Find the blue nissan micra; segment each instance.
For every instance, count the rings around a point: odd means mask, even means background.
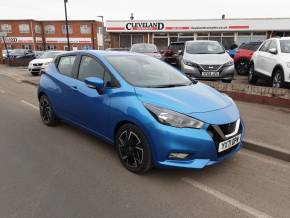
[[[189,79],[176,69],[165,63],[152,57],[139,54],[124,52],[84,51],[62,53],[48,67],[41,77],[38,90],[40,113],[43,123],[49,126],[55,126],[60,121],[64,121],[80,128],[110,143],[115,145],[122,164],[129,170],[135,173],[145,173],[153,167],[168,168],[183,168],[198,169],[218,163],[237,152],[241,147],[244,131],[244,126],[237,107],[231,98],[202,83]]]

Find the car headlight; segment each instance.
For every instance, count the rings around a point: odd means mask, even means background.
[[[198,129],[203,128],[204,124],[203,122],[193,118],[177,112],[170,110],[162,108],[149,104],[145,103],[144,105],[151,114],[161,123],[165,125],[171,126],[179,128],[194,128]]]
[[[199,65],[193,62],[187,60],[183,60],[183,61],[185,65],[197,68],[199,67]]]
[[[234,62],[232,61],[230,61],[226,63],[225,62],[224,67],[226,67],[233,66],[234,64]]]

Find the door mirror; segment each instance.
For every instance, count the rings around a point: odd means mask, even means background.
[[[271,48],[270,50],[269,48],[269,53],[276,55],[278,53],[276,48]]]
[[[178,55],[183,55],[183,51],[182,50],[178,50]]]
[[[89,77],[84,80],[86,81],[84,81],[87,86],[88,87],[92,89],[96,89],[97,90],[99,94],[103,94],[104,88],[104,83],[103,79],[101,79],[97,77]]]

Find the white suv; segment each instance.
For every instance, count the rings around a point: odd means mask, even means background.
[[[272,86],[278,88],[282,87],[286,85],[286,83],[290,83],[290,37],[284,37],[280,38],[274,38],[266,40],[254,54],[251,60],[250,67],[249,75],[248,79],[249,83],[255,84],[259,78],[267,79],[272,81]]]

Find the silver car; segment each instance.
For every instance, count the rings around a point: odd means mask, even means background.
[[[208,41],[199,40],[195,41],[186,41],[184,52],[180,55],[182,55],[181,65],[181,69],[184,73],[190,77],[198,79],[211,80],[221,80],[224,82],[230,83],[234,76],[234,72],[235,72],[233,59],[231,58],[220,43],[216,41]]]

